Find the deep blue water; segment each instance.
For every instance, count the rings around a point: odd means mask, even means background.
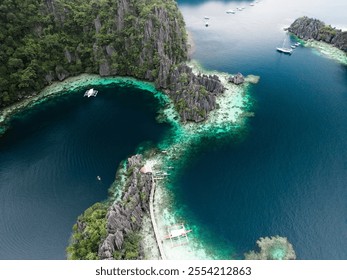
[[[155,119],[158,105],[151,93],[128,87],[100,88],[97,98],[83,98],[83,92],[67,95],[42,104],[29,112],[21,115],[12,122],[12,128],[0,141],[0,259],[66,259],[65,250],[71,233],[72,225],[76,222],[77,216],[94,203],[107,199],[107,191],[114,179],[120,161],[133,154],[137,146],[144,141],[158,142],[167,129],[167,125],[157,124]],[[101,182],[97,181],[96,176],[101,176]]]
[[[200,228],[201,236],[212,249],[230,248],[231,257],[241,258],[244,252],[255,248],[255,242],[260,236],[285,235],[293,245],[299,259],[347,259],[347,152],[346,148],[347,98],[347,67],[314,53],[311,49],[300,47],[290,57],[277,53],[275,49],[286,37],[282,29],[299,16],[306,15],[317,17],[335,26],[346,26],[347,3],[343,0],[328,1],[318,0],[299,1],[265,0],[253,7],[249,7],[249,1],[180,1],[179,5],[196,43],[195,57],[207,68],[233,73],[239,72],[261,76],[260,82],[252,87],[250,93],[254,101],[255,118],[250,118],[241,136],[227,142],[205,141],[176,182],[177,204],[184,209],[183,216],[190,224]],[[0,141],[0,259],[64,259],[66,247],[75,218],[93,203],[105,199],[119,162],[134,152],[136,147],[143,141],[159,142],[169,127],[155,122],[157,105],[151,95],[139,90],[118,87],[101,90],[97,98],[81,98],[82,92],[55,99],[36,108],[14,120],[11,129]],[[225,10],[245,5],[245,10],[234,15],[226,15]],[[203,16],[211,16],[209,28],[204,27]],[[102,183],[96,180],[97,175],[102,176]]]
[[[199,60],[206,68],[234,73],[240,71],[246,74],[255,74],[261,77],[260,82],[251,89],[254,106],[255,117],[248,120],[246,136],[221,144],[211,140],[202,146],[201,151],[183,171],[183,175],[178,179],[176,202],[184,209],[183,216],[190,223],[200,228],[200,237],[205,239],[206,244],[216,248],[229,248],[233,257],[242,258],[244,252],[255,249],[258,237],[277,235],[286,236],[293,245],[299,259],[347,259],[347,67],[317,54],[311,49],[300,47],[290,56],[277,53],[274,49],[283,43],[286,36],[282,28],[289,25],[297,16],[307,15],[319,18],[335,26],[347,26],[346,17],[347,3],[343,1],[294,1],[286,2],[268,0],[251,7],[246,2],[234,1],[179,1],[188,29],[192,32],[196,45],[195,59]],[[245,5],[245,10],[234,15],[226,15],[225,10]],[[204,25],[204,16],[210,16],[208,29]],[[288,36],[287,45],[292,40]]]

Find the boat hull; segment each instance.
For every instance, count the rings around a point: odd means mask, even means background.
[[[287,54],[290,55],[292,54],[292,49],[281,48],[277,48],[276,50],[281,53]]]

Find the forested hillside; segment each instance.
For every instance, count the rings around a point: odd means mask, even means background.
[[[168,75],[173,67],[186,59],[186,35],[183,19],[174,0],[43,0],[2,0],[0,6],[0,107],[3,107],[34,93],[41,90],[44,86],[55,80],[60,80],[82,73],[98,73],[103,76],[110,75],[127,75],[151,81],[155,81],[158,88],[166,88],[168,84]]]

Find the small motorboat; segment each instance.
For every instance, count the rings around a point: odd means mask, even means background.
[[[101,181],[101,177],[99,176],[97,176],[97,180],[100,181]]]
[[[235,11],[233,10],[227,10],[226,13],[229,14],[235,14]]]

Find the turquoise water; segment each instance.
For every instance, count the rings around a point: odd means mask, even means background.
[[[202,143],[194,143],[185,165],[177,169],[177,177],[172,179],[170,186],[176,193],[174,207],[194,231],[192,238],[199,238],[206,247],[221,258],[243,258],[243,252],[254,249],[256,240],[262,236],[285,235],[293,245],[299,259],[347,259],[347,153],[346,149],[347,93],[347,68],[309,49],[299,47],[291,57],[276,53],[275,48],[283,43],[286,36],[282,29],[300,15],[315,16],[335,26],[347,26],[345,13],[347,5],[344,1],[285,1],[265,0],[251,8],[247,1],[178,1],[196,44],[195,58],[199,60],[205,68],[232,73],[240,71],[245,74],[255,74],[261,77],[260,82],[250,88],[255,117],[247,120],[237,134],[223,139],[202,138]],[[161,142],[169,129],[168,125],[157,123],[155,119],[159,105],[150,93],[129,87],[110,86],[101,89],[97,98],[82,98],[82,91],[54,99],[18,116],[12,123],[12,127],[0,141],[0,259],[64,259],[66,247],[75,218],[94,202],[104,200],[119,163],[134,151],[144,141]],[[227,15],[224,11],[245,5],[245,10],[234,15]],[[204,25],[204,16],[210,16],[208,29]],[[96,180],[98,174],[102,179],[101,183]]]
[[[280,235],[287,237],[293,245],[299,259],[347,259],[347,152],[346,148],[347,130],[347,67],[327,58],[308,48],[299,47],[291,56],[279,54],[274,50],[286,39],[287,45],[293,40],[282,31],[297,17],[304,15],[319,18],[335,26],[346,26],[347,3],[343,1],[280,1],[268,0],[251,7],[244,1],[178,1],[196,44],[196,51],[193,57],[198,60],[207,68],[233,73],[240,71],[245,74],[253,74],[261,76],[259,84],[252,87],[251,95],[254,100],[255,118],[249,119],[244,137],[237,137],[233,140],[223,141],[207,140],[176,181],[176,208],[189,223],[198,227],[197,236],[210,248],[217,250],[223,249],[220,258],[243,258],[243,253],[255,248],[257,238],[264,236]],[[245,5],[246,10],[228,16],[224,11]],[[208,29],[204,25],[204,16],[210,16]]]

